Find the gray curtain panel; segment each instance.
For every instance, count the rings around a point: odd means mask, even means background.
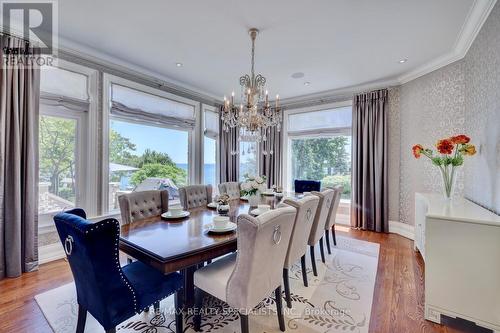
[[[225,127],[222,121],[222,117],[219,117],[219,130],[220,164],[220,183],[228,182],[239,181],[239,154],[233,154],[239,150],[239,143],[238,139],[239,135],[239,128],[233,128]],[[223,112],[221,106],[220,112]]]
[[[1,65],[0,72],[0,278],[6,277],[15,277],[38,268],[38,253],[37,234],[38,230],[37,215],[37,187],[38,181],[37,172],[38,155],[37,151],[38,131],[40,70],[32,64],[26,55],[21,57],[29,65],[18,64],[6,66],[4,57],[12,57],[5,54],[5,48],[20,48],[37,54],[39,50],[31,48],[26,42],[9,36],[1,35],[0,40]]]
[[[354,96],[353,105],[352,128],[352,190],[351,213],[351,223],[352,227],[380,232],[388,232],[388,185],[387,172],[388,164],[387,160],[388,150],[387,140],[388,136],[387,114],[388,110],[388,91],[384,89]]]
[[[276,127],[272,127],[265,130],[266,141],[261,141],[260,146],[260,153],[259,174],[267,176],[267,184],[269,188],[274,185],[278,186],[282,186],[283,152],[283,138],[282,131],[278,131]]]

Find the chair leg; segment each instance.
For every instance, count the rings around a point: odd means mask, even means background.
[[[240,319],[241,333],[249,333],[248,315],[245,315],[240,313]]]
[[[318,276],[317,272],[316,263],[315,257],[314,246],[310,246],[311,261],[312,263],[313,272],[314,276]]]
[[[160,302],[158,301],[159,302],[155,302],[153,305],[155,313],[158,313],[160,309]]]
[[[301,258],[301,267],[302,273],[303,283],[305,287],[308,287],[308,283],[306,267],[306,258],[305,253]]]
[[[323,263],[326,263],[325,257],[324,250],[323,238],[322,237],[319,241],[320,251],[321,255],[321,259]]]
[[[290,292],[289,279],[288,269],[284,268],[283,271],[283,279],[285,292],[285,296],[287,305],[288,308],[292,308],[291,296]]]
[[[335,229],[335,225],[334,225],[331,230],[333,240],[334,246],[337,246],[336,237]]]
[[[183,292],[183,290],[182,289],[177,291],[174,295],[174,299],[175,317],[176,333],[182,333],[183,331],[183,319],[182,306],[182,302],[180,301],[180,297]]]
[[[195,296],[194,315],[193,322],[194,326],[194,330],[199,333],[201,326],[201,314],[202,310],[203,292],[201,289],[197,288],[195,290]]]
[[[83,307],[80,305],[78,305],[78,315],[77,324],[76,333],[83,333],[85,329],[85,326],[87,314],[87,310]]]
[[[330,239],[328,230],[325,230],[326,241],[328,253],[330,256],[331,254]]]
[[[279,286],[279,287],[275,289],[275,293],[276,303],[277,313],[279,325],[280,330],[283,332],[285,331],[285,325],[283,313],[282,300],[281,294],[282,294],[281,290],[281,286]]]

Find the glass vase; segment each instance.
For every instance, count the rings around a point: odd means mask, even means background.
[[[444,198],[448,200],[451,200],[453,196],[454,187],[455,183],[455,167],[450,165],[446,165],[448,166],[441,166],[440,169],[442,178],[443,192]]]

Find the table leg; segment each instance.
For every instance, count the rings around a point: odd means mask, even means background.
[[[196,269],[196,266],[192,266],[187,268],[182,271],[184,278],[184,291],[183,304],[185,309],[193,307],[194,303],[194,273]]]

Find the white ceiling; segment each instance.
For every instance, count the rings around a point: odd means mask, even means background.
[[[277,0],[270,1],[212,0],[208,1],[190,0],[151,0],[147,1],[127,0],[59,0],[59,30],[62,45],[93,55],[109,56],[134,68],[155,73],[159,77],[181,82],[202,92],[221,97],[234,89],[239,92],[238,77],[250,69],[250,40],[247,34],[247,28],[256,27],[261,30],[256,47],[256,70],[266,76],[270,93],[279,93],[282,98],[304,95],[391,79],[413,71],[453,50],[475,0],[325,0],[303,1]],[[303,72],[306,76],[301,79],[290,78],[293,72]],[[409,59],[404,65],[397,62],[404,57]],[[185,65],[178,69],[175,62],[181,62]],[[308,86],[304,85],[305,80],[312,83]]]

